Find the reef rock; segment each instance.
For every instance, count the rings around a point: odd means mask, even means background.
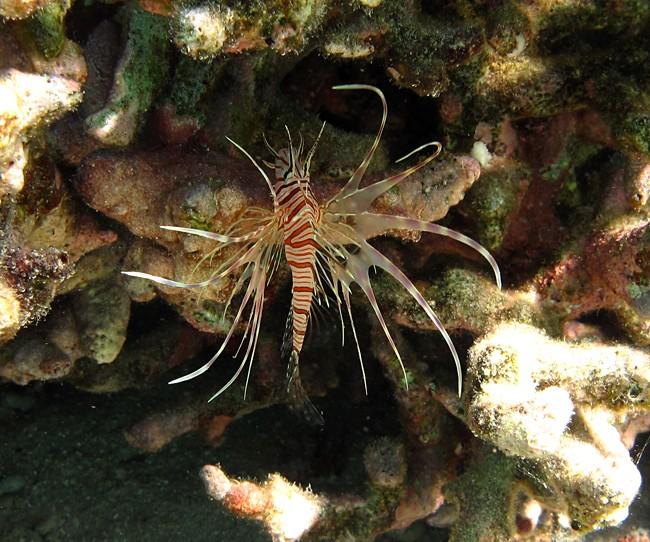
[[[539,498],[552,509],[560,509],[569,517],[575,530],[589,530],[595,526],[616,524],[624,519],[641,483],[641,477],[621,439],[621,429],[633,418],[647,413],[650,403],[650,357],[644,351],[622,346],[612,346],[590,342],[570,345],[550,339],[534,328],[519,324],[502,324],[475,344],[470,351],[467,390],[465,395],[466,421],[473,432],[507,454],[529,459],[538,467],[552,494]]]
[[[42,75],[23,72],[13,69],[0,72],[0,173],[2,177],[2,185],[0,185],[0,198],[9,193],[16,193],[23,189],[24,181],[23,171],[27,162],[26,150],[23,145],[24,133],[36,126],[51,121],[77,105],[81,99],[81,83],[61,76]]]

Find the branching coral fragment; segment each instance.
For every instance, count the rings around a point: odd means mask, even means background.
[[[508,454],[535,460],[553,494],[545,499],[564,509],[578,529],[590,529],[595,526],[617,524],[627,516],[628,509],[640,486],[640,475],[621,440],[620,429],[631,419],[647,412],[650,407],[650,358],[645,352],[631,348],[590,343],[570,345],[551,340],[533,327],[519,324],[502,324],[474,345],[470,353],[469,382],[465,398],[468,426],[480,437],[492,443]]]

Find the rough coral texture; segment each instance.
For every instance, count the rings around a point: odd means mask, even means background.
[[[472,431],[508,454],[533,460],[552,491],[546,498],[553,506],[562,508],[574,526],[585,530],[595,526],[619,523],[626,515],[641,483],[640,475],[620,437],[620,429],[631,419],[647,413],[650,403],[650,357],[643,351],[621,346],[608,346],[593,342],[568,344],[551,340],[532,327],[519,324],[502,324],[472,347],[469,357],[470,377],[465,399],[467,423]]]
[[[0,5],[0,16],[12,19],[12,18],[19,19],[27,17],[32,14],[36,10],[49,4],[48,0],[8,0]]]
[[[249,482],[230,481],[218,466],[206,465],[200,472],[206,491],[212,498],[223,502],[225,506],[236,513],[263,521],[267,527],[274,542],[291,542],[302,538],[302,535],[312,527],[322,513],[323,503],[317,496],[292,484],[278,474],[270,475],[266,483],[260,485]]]
[[[164,19],[135,8],[128,16],[128,36],[124,51],[116,68],[116,74],[108,101],[104,108],[86,118],[86,132],[107,146],[124,146],[129,144],[144,121],[144,115],[150,107],[167,73],[167,61],[168,47]]]
[[[21,191],[24,185],[24,170],[28,157],[23,141],[24,133],[36,125],[50,121],[59,116],[66,110],[78,105],[81,95],[81,86],[79,82],[62,77],[21,72],[10,68],[0,74],[0,100],[2,107],[0,114],[0,125],[2,132],[0,143],[0,166],[3,180],[0,189],[0,197]]]
[[[235,516],[252,518],[275,540],[429,540],[447,536],[451,541],[573,540],[630,516],[620,531],[600,530],[602,540],[633,540],[650,527],[643,432],[648,432],[648,348],[650,341],[650,9],[644,1],[528,0],[450,1],[328,0],[146,0],[130,1],[8,0],[0,3],[0,377],[3,383],[57,401],[59,385],[108,396],[129,388],[170,397],[164,407],[140,405],[117,432],[129,453],[152,453],[145,462],[183,446],[197,433],[208,457],[196,457],[196,466],[220,462],[201,471],[208,493]],[[450,334],[462,360],[464,396],[458,398],[452,359],[434,324],[386,273],[371,274],[377,298],[405,365],[405,375],[367,305],[352,290],[353,310],[369,391],[367,396],[349,326],[343,331],[326,309],[314,313],[300,370],[306,390],[327,421],[320,433],[286,414],[292,434],[279,445],[283,462],[267,464],[274,450],[256,447],[259,437],[278,428],[254,427],[240,455],[257,468],[242,472],[222,461],[219,453],[231,434],[263,412],[284,421],[287,363],[280,355],[291,277],[283,264],[265,291],[266,310],[246,397],[240,380],[215,401],[206,401],[236,370],[237,341],[201,380],[168,388],[165,382],[194,370],[217,350],[232,322],[240,296],[224,306],[240,278],[235,272],[201,290],[179,289],[121,275],[120,271],[138,271],[183,281],[207,279],[237,248],[216,251],[213,241],[159,228],[166,225],[223,233],[251,207],[272,208],[268,189],[253,164],[224,138],[240,143],[260,165],[271,158],[263,136],[277,149],[287,146],[286,128],[309,146],[327,121],[310,172],[317,201],[327,201],[356,170],[373,141],[381,116],[381,104],[371,92],[336,92],[330,87],[348,83],[371,84],[383,89],[389,105],[388,123],[363,183],[378,182],[418,160],[394,161],[434,139],[444,146],[439,158],[378,199],[373,211],[437,222],[471,236],[491,251],[501,267],[505,288],[499,291],[479,256],[450,239],[398,230],[371,241],[412,279]],[[15,521],[11,502],[1,494],[0,523]],[[60,539],[99,539],[107,536],[99,527]],[[138,518],[136,539],[157,539]],[[46,529],[29,538],[19,527],[13,539],[50,539]],[[65,525],[95,525],[93,520],[71,514]]]

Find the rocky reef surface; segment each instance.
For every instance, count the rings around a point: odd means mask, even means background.
[[[647,433],[650,429],[650,6],[646,1],[516,0],[291,0],[7,0],[0,3],[0,423],[0,541],[79,540],[469,541],[560,540],[639,541],[650,539]],[[400,366],[362,295],[351,296],[370,391],[365,395],[350,329],[342,346],[338,314],[315,314],[301,365],[305,388],[325,417],[325,428],[315,429],[286,409],[286,364],[280,356],[291,274],[281,266],[265,292],[265,312],[247,398],[239,381],[213,402],[206,401],[236,370],[234,347],[203,378],[173,387],[165,383],[201,365],[218,348],[236,313],[227,303],[241,278],[233,273],[201,290],[177,289],[120,274],[127,269],[182,280],[205,280],[233,251],[216,251],[214,241],[159,228],[162,224],[223,233],[251,207],[272,208],[268,188],[253,165],[224,138],[229,136],[261,161],[270,159],[262,134],[278,149],[286,145],[285,125],[311,143],[327,121],[312,167],[312,185],[318,201],[325,201],[351,176],[372,143],[382,111],[373,93],[337,92],[331,87],[348,83],[375,85],[385,92],[390,110],[386,130],[364,182],[369,184],[404,169],[395,160],[430,140],[443,143],[442,156],[377,200],[375,210],[443,224],[471,236],[491,251],[501,267],[505,287],[498,289],[479,258],[452,240],[414,232],[392,232],[371,241],[411,278],[452,336],[463,363],[463,396],[458,398],[452,359],[436,328],[407,293],[380,270],[372,276],[377,298],[406,366],[407,391]]]

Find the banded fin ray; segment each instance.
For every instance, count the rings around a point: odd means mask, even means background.
[[[242,266],[251,263],[254,259],[257,249],[254,243],[242,256],[222,270],[215,273],[208,279],[194,283],[187,283],[180,281],[175,281],[162,277],[141,272],[133,271],[122,271],[122,274],[132,277],[145,279],[163,285],[171,287],[191,289],[202,288],[206,287],[212,284]]]

